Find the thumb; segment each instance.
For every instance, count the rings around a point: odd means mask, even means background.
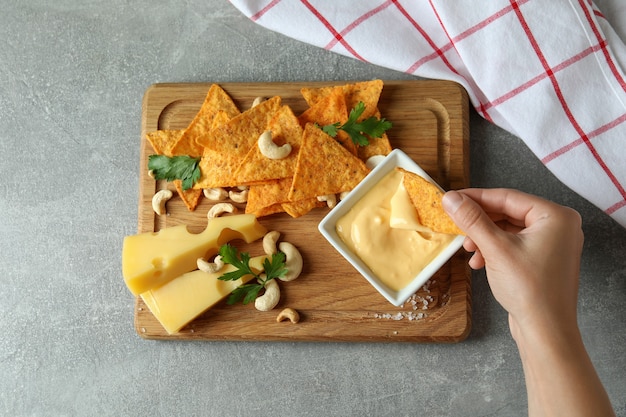
[[[463,230],[481,251],[488,251],[498,245],[497,241],[502,231],[491,219],[481,206],[465,194],[455,191],[449,191],[444,194],[442,201],[442,205],[444,209],[461,230]]]

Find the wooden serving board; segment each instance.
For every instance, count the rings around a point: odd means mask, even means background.
[[[318,223],[330,209],[318,208],[302,217],[294,219],[284,213],[260,218],[260,222],[269,230],[281,231],[281,240],[291,242],[299,248],[306,264],[298,280],[281,284],[281,301],[273,311],[258,312],[252,304],[227,306],[225,301],[207,311],[175,335],[168,335],[140,298],[135,303],[135,327],[141,337],[150,339],[297,341],[457,342],[467,338],[471,324],[470,275],[465,254],[461,249],[433,278],[428,289],[422,288],[416,295],[416,307],[407,302],[403,307],[395,307],[387,301],[346,261],[326,241],[317,230]],[[392,146],[404,150],[445,189],[463,188],[469,185],[469,153],[468,98],[463,88],[453,82],[412,80],[408,81],[386,81],[379,103],[381,115],[394,124],[388,133]],[[211,84],[154,84],[145,93],[142,112],[138,233],[150,232],[185,223],[192,232],[201,232],[206,226],[206,214],[211,203],[204,198],[194,213],[189,211],[177,196],[168,202],[168,216],[156,216],[151,207],[151,198],[158,189],[174,187],[162,181],[155,182],[147,173],[147,157],[154,152],[144,134],[158,129],[184,129],[201,106]],[[242,111],[248,108],[256,97],[281,96],[283,104],[290,105],[296,115],[305,110],[306,104],[300,94],[300,88],[330,85],[342,85],[349,82],[243,83],[220,83]],[[285,307],[296,309],[301,315],[300,323],[276,322],[276,315]],[[260,241],[247,245],[235,240],[234,245],[254,256],[263,254]],[[423,310],[424,299],[429,305]]]

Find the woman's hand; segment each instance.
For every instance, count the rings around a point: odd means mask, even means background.
[[[574,210],[519,191],[506,189],[469,189],[445,194],[443,201],[444,207],[458,225],[467,235],[464,245],[465,249],[474,253],[470,261],[470,266],[475,269],[485,267],[491,289],[496,299],[510,314],[515,324],[535,326],[545,324],[569,328],[576,325],[576,315],[579,269],[583,240],[580,215]]]
[[[485,267],[488,281],[495,298],[509,313],[510,329],[519,349],[527,385],[529,415],[614,416],[609,399],[584,346],[577,324],[577,301],[579,270],[583,241],[580,215],[571,209],[519,191],[503,189],[468,189],[445,193],[443,200],[444,208],[455,222],[467,235],[464,245],[465,249],[475,253],[470,260],[470,266],[475,269]]]

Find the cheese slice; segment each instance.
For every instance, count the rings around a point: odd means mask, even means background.
[[[232,292],[236,288],[252,279],[253,275],[247,275],[236,281],[225,281],[217,279],[222,275],[237,268],[227,264],[219,271],[215,273],[209,273],[197,270],[185,274],[158,288],[150,290],[140,295],[150,310],[169,334],[177,333],[183,327],[205,311],[212,307]],[[263,262],[267,256],[258,256],[250,259],[249,264],[252,270],[257,274],[263,270]]]
[[[393,228],[408,230],[412,230],[420,232],[432,232],[431,229],[421,224],[420,223],[417,212],[403,183],[401,180],[396,191],[391,198],[390,203],[391,210],[390,217],[390,227]]]
[[[177,226],[163,229],[155,233],[146,233],[128,236],[124,240],[122,254],[122,270],[124,279],[127,286],[134,295],[138,295],[152,289],[163,285],[175,278],[180,276],[197,268],[197,259],[201,257],[209,257],[217,253],[221,245],[235,239],[242,239],[249,243],[262,237],[267,231],[252,214],[243,214],[214,218],[210,220],[205,230],[199,234],[190,233],[185,225]]]

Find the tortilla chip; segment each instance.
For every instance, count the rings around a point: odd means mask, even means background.
[[[346,109],[346,119],[341,121],[343,124],[347,118],[349,113],[359,102],[363,102],[365,109],[357,121],[361,121],[373,116],[380,119],[381,117],[377,106],[383,87],[383,80],[374,80],[370,81],[360,82],[340,86],[336,86],[317,88],[302,88],[301,93],[311,108],[327,105],[322,102],[332,96],[341,93],[344,98]],[[349,150],[364,160],[374,155],[386,155],[392,150],[386,135],[381,138],[370,138],[370,144],[364,148],[353,143],[350,137],[344,131],[339,131],[336,139]],[[336,123],[338,120],[325,122],[324,124]],[[319,121],[318,124],[323,125]]]
[[[199,164],[201,175],[200,179],[194,184],[193,189],[199,189],[221,187],[234,187],[238,185],[234,179],[234,173],[243,158],[235,153],[224,152],[226,153],[219,152],[209,148],[205,148]]]
[[[376,114],[378,103],[383,87],[383,80],[372,80],[348,84],[338,87],[306,88],[301,88],[301,93],[305,100],[311,107],[325,97],[333,93],[333,89],[338,88],[342,89],[347,109],[353,109],[361,100],[365,105],[365,110],[359,120],[363,120]]]
[[[316,123],[321,126],[336,123],[345,123],[348,117],[348,113],[345,99],[342,87],[333,87],[328,94],[312,105],[299,116],[299,120],[302,126],[304,126],[308,123]]]
[[[291,152],[287,157],[280,159],[272,159],[268,158],[262,154],[258,146],[252,146],[250,150],[234,175],[238,184],[245,185],[277,179],[288,178],[293,177],[301,143],[303,130],[289,106],[282,106],[268,124],[266,129],[272,131],[272,139],[277,146],[281,146],[286,143],[291,146]]]
[[[237,116],[240,112],[229,95],[217,84],[212,84],[199,111],[186,129],[183,134],[172,148],[173,155],[188,155],[194,157],[200,157],[203,153],[203,146],[199,143],[203,141],[212,127],[212,123],[214,118],[219,111],[224,112],[230,118]]]
[[[163,155],[170,157],[174,155],[170,152],[172,147],[179,139],[183,135],[183,130],[159,130],[155,131],[146,133],[146,138],[151,145],[154,150],[156,154]]]
[[[364,161],[375,155],[381,155],[385,156],[389,154],[392,150],[390,142],[386,133],[382,134],[381,138],[374,138],[368,137],[369,144],[365,146],[359,146],[357,152],[359,158]]]
[[[240,114],[232,118],[227,122],[219,126],[211,131],[211,136],[207,135],[197,140],[198,144],[204,148],[210,148],[220,152],[234,152],[245,157],[251,146],[265,130],[269,122],[281,105],[281,97],[275,96]]]
[[[456,225],[443,209],[441,202],[444,193],[434,184],[419,175],[400,168],[395,168],[404,174],[403,183],[416,210],[421,224],[428,227],[435,232],[440,233],[465,235]]]
[[[155,152],[160,155],[165,155],[169,157],[173,156],[171,150],[171,146],[180,138],[183,133],[183,130],[157,130],[146,134],[146,138],[151,144]],[[202,190],[195,190],[191,189],[185,190],[182,189],[182,181],[178,180],[173,181],[176,191],[190,212],[196,209],[202,194]]]
[[[290,202],[292,202],[329,194],[336,194],[353,189],[370,171],[363,162],[339,144],[331,137],[314,125],[309,123],[305,127],[302,142],[292,186],[289,195]]]
[[[254,213],[265,212],[271,208],[283,210],[281,204],[282,203],[287,201],[289,191],[291,187],[292,179],[290,178],[284,178],[286,179],[274,180],[266,183],[251,185],[249,189],[245,212],[248,213]]]
[[[273,204],[273,205],[262,208],[250,213],[256,215],[254,216],[258,218],[271,215],[274,214],[286,212],[284,211],[282,204],[277,203],[279,204]]]
[[[250,186],[245,212],[254,214],[259,217],[282,212],[287,212],[291,217],[296,218],[305,214],[315,207],[326,205],[326,203],[317,201],[317,198],[309,198],[305,200],[290,202],[287,199],[291,186],[292,180],[290,177],[263,184]]]
[[[334,139],[346,149],[353,155],[358,155],[358,150],[359,146],[353,142],[349,134],[342,130],[337,132],[337,136]]]
[[[308,123],[313,123],[322,126],[338,123],[343,125],[348,119],[348,110],[344,95],[343,87],[332,87],[327,95],[323,97],[299,116],[298,119],[303,127]],[[357,146],[352,141],[349,135],[345,131],[339,130],[335,139],[354,155],[357,153]]]
[[[253,145],[256,145],[258,138],[265,130],[269,122],[280,107],[280,97],[276,96],[231,119],[224,124],[211,131],[210,142],[206,143],[200,163],[201,177],[193,188],[229,187],[240,185],[234,175]]]
[[[316,197],[297,201],[282,203],[282,207],[284,211],[288,213],[291,217],[296,218],[300,217],[306,214],[314,208],[319,207],[326,206],[326,202],[319,202]]]
[[[232,118],[228,113],[222,110],[219,110],[215,115],[212,121],[211,128],[211,130],[217,129],[217,128],[226,123]]]
[[[193,211],[196,209],[202,195],[202,189],[195,189],[191,188],[183,191],[181,180],[175,180],[174,183],[176,190],[178,194],[189,211]]]

